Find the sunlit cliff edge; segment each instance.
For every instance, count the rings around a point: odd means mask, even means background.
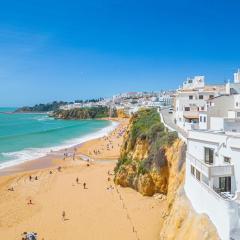
[[[178,139],[176,133],[168,132],[160,121],[157,111],[152,109],[146,109],[138,112],[132,116],[123,144],[121,151],[121,155],[115,170],[115,183],[125,187],[130,187],[136,190],[145,196],[154,196],[158,197],[163,201],[165,201],[163,214],[159,216],[162,221],[160,228],[159,239],[163,240],[178,239],[212,240],[219,239],[218,235],[214,226],[206,215],[196,213],[192,207],[184,192],[183,187],[185,175],[185,159],[186,145]]]

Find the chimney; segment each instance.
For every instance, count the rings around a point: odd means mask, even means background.
[[[235,73],[234,74],[234,83],[240,83],[240,69],[237,69],[239,70]]]

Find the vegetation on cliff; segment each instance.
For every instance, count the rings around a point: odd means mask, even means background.
[[[54,101],[54,102],[43,104],[37,104],[32,107],[26,106],[22,107],[17,109],[16,112],[45,112],[54,111],[58,109],[60,108],[58,107],[68,104],[68,102],[59,101],[58,103],[58,101]]]
[[[116,110],[113,110],[108,107],[100,106],[96,107],[92,107],[78,108],[67,110],[62,110],[60,109],[55,111],[50,115],[56,118],[65,119],[92,119],[110,117],[116,117]]]
[[[177,138],[176,132],[169,132],[160,121],[160,117],[158,113],[155,109],[142,109],[131,117],[129,128],[125,137],[121,152],[120,158],[115,168],[116,177],[115,178],[115,182],[123,186],[128,186],[138,190],[144,195],[148,195],[150,196],[157,192],[167,194],[169,172],[168,165],[168,160],[166,156],[166,149],[174,144]]]

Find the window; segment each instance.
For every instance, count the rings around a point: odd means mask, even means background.
[[[231,192],[231,177],[220,177],[219,180],[219,186],[220,192]]]
[[[209,97],[210,99],[214,98],[214,95],[210,95]]]
[[[204,106],[203,107],[202,105],[201,110],[204,111]]]
[[[192,83],[193,81],[192,80],[188,80],[188,83]]]
[[[237,112],[237,116],[239,119],[240,115],[240,112]]]
[[[209,185],[209,180],[203,173],[201,176],[201,181],[207,185]]]
[[[190,111],[190,107],[185,107],[185,111]]]
[[[202,122],[202,116],[200,116],[200,122]]]
[[[195,175],[195,169],[191,164],[191,173],[194,177]]]
[[[193,96],[191,95],[189,95],[189,100],[192,100],[193,98]]]
[[[203,99],[203,95],[199,95],[199,99]]]
[[[199,172],[196,168],[196,178],[199,182],[201,180],[201,176],[200,171]]]
[[[227,157],[224,157],[224,163],[231,163],[231,158]]]
[[[206,116],[204,116],[204,122],[206,122]]]
[[[213,164],[214,154],[214,149],[208,148],[204,148],[204,156],[205,154],[204,159],[205,163],[210,164],[210,165]]]
[[[237,108],[239,104],[237,103],[239,102],[236,102],[236,106]]]

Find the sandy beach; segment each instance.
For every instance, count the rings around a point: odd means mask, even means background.
[[[116,160],[119,156],[120,148],[125,130],[127,125],[127,119],[120,122],[117,128],[106,137],[90,141],[66,151],[68,155],[58,155],[49,160],[52,163],[42,168],[41,164],[32,161],[23,165],[16,170],[9,171],[10,175],[0,177],[0,239],[21,239],[21,234],[25,231],[33,231],[38,233],[38,239],[43,240],[69,240],[74,239],[95,240],[110,240],[114,239],[137,240],[152,240],[158,238],[161,225],[161,209],[165,203],[160,200],[153,197],[144,197],[132,189],[122,188],[113,184],[113,170],[116,164]],[[89,162],[83,161],[83,157],[91,159]],[[35,169],[30,165],[35,164]]]

